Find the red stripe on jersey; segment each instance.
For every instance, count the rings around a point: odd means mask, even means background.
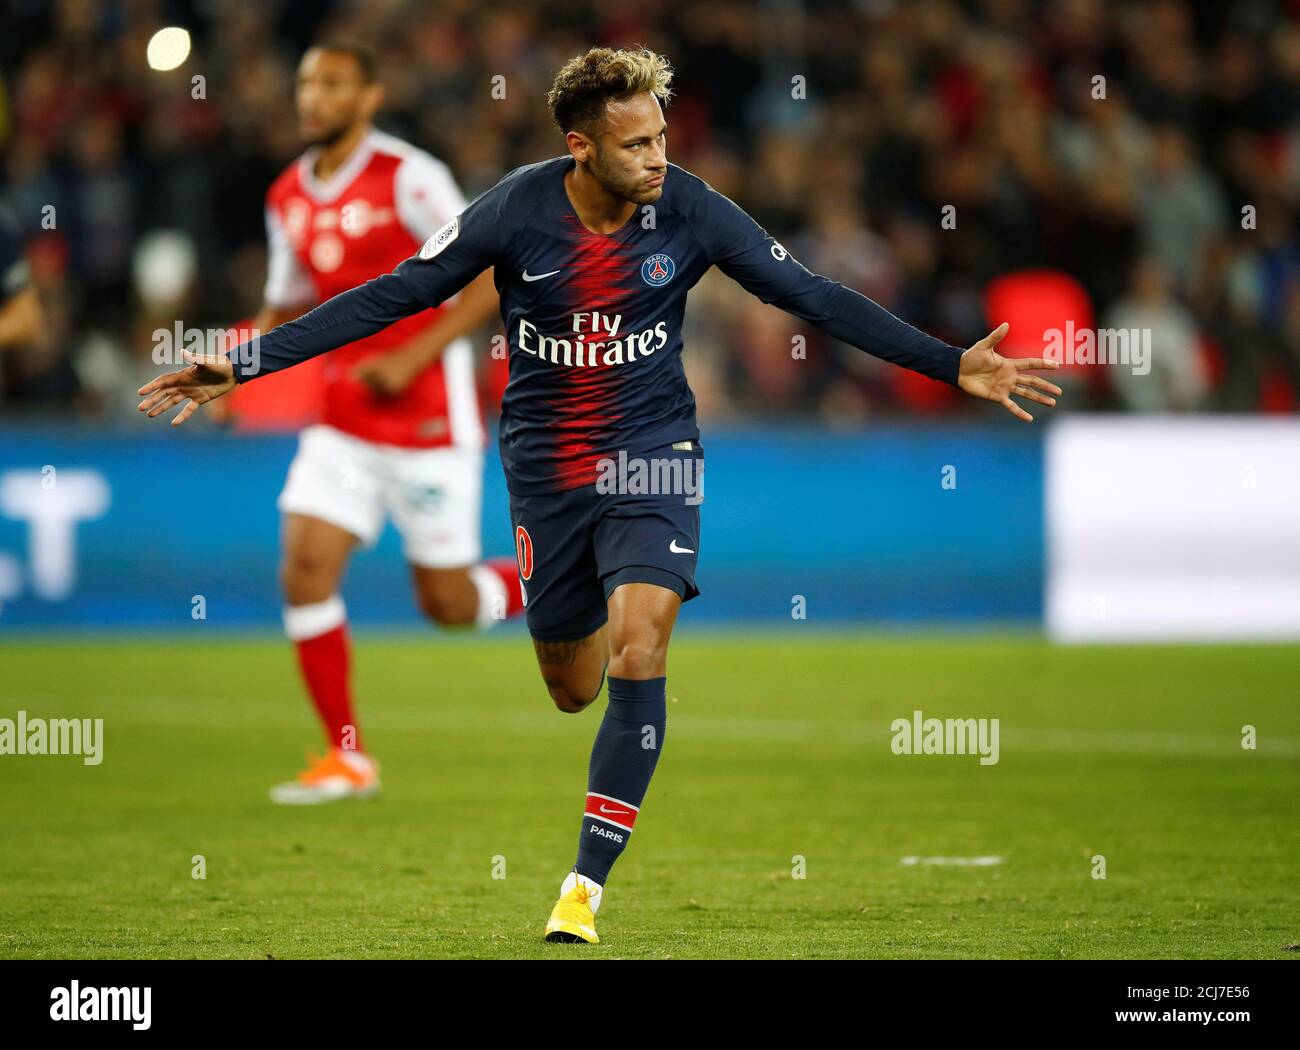
[[[639,808],[626,803],[597,793],[587,793],[585,811],[586,815],[595,817],[629,831],[632,831]]]
[[[616,368],[599,363],[565,370],[566,395],[550,403],[554,415],[549,426],[557,436],[555,447],[555,478],[558,488],[565,490],[596,483],[598,461],[615,450],[597,447],[592,436],[622,417],[616,410],[622,378]],[[638,274],[627,245],[616,235],[602,235],[591,232],[574,216],[566,216],[566,234],[572,241],[575,273],[568,285],[573,294],[571,312],[627,313],[625,302],[633,291],[625,283]]]

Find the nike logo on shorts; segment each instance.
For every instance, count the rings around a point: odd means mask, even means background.
[[[560,270],[557,270],[542,274],[536,275],[531,275],[525,270],[522,274],[522,279],[526,282],[531,282],[543,279],[547,277],[552,276],[560,272]]]
[[[686,554],[695,553],[694,550],[678,546],[675,538],[670,542],[669,551],[676,554]]]

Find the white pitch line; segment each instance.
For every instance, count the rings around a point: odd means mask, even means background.
[[[982,867],[999,865],[1005,862],[1005,857],[992,855],[990,856],[962,857],[951,857],[935,856],[931,857],[911,856],[905,856],[900,859],[900,864],[904,866],[929,866],[933,865]]]

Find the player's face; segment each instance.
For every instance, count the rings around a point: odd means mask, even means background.
[[[649,91],[623,101],[608,102],[605,118],[588,153],[587,163],[591,172],[609,193],[640,204],[652,203],[662,195],[662,186],[667,173],[666,146],[666,124],[658,99]]]
[[[328,146],[340,139],[360,122],[368,121],[378,107],[379,87],[365,81],[361,68],[355,57],[346,53],[314,48],[306,52],[299,66],[295,99],[301,135],[308,144]]]

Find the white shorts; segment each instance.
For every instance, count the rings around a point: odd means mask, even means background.
[[[281,513],[316,517],[354,534],[365,546],[373,546],[380,536],[386,516],[390,516],[402,538],[404,556],[412,564],[432,568],[454,568],[478,563],[481,555],[480,520],[482,492],[483,452],[471,447],[404,448],[365,441],[322,423],[302,430],[299,445],[277,504]]]

